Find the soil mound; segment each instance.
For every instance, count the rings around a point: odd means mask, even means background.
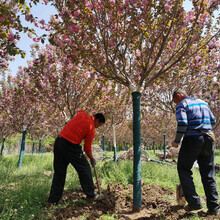
[[[132,212],[133,202],[133,186],[129,185],[125,187],[119,184],[109,184],[106,190],[102,190],[102,194],[104,195],[104,199],[100,201],[92,200],[88,201],[82,191],[65,192],[63,196],[63,200],[64,204],[68,204],[67,206],[63,205],[60,207],[53,207],[52,209],[48,209],[46,214],[49,219],[64,220],[78,220],[85,219],[89,220],[102,219],[101,216],[104,215],[110,215],[117,214],[119,220],[131,220],[160,219],[190,219],[195,213],[203,219],[220,219],[220,216],[207,216],[205,212],[206,209],[195,212],[188,213],[181,207],[176,205],[176,195],[175,191],[169,190],[163,187],[154,184],[150,185],[145,185],[143,182],[142,187],[142,206],[139,212]]]

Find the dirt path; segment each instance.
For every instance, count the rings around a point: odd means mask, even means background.
[[[133,192],[133,185],[128,185],[125,189],[119,184],[109,184],[107,189],[102,192],[104,195],[104,199],[100,201],[89,201],[85,200],[85,195],[81,191],[67,192],[63,194],[63,200],[68,204],[65,208],[61,208],[57,207],[56,208],[48,209],[46,213],[49,219],[64,220],[77,220],[86,219],[90,220],[103,219],[99,217],[103,215],[109,213],[109,215],[117,214],[119,220],[125,220],[166,219],[190,219],[195,212],[188,213],[182,208],[176,205],[176,196],[175,191],[172,191],[154,184],[148,186],[144,184],[142,186],[142,207],[140,211],[136,213],[131,212],[133,205],[133,198],[132,200]],[[205,212],[206,210],[204,207],[204,210],[197,211],[197,215],[204,219],[210,220],[213,219],[220,219],[220,216],[207,216]]]

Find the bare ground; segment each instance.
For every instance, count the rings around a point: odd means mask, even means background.
[[[220,219],[220,215],[216,216],[207,215],[206,213],[207,209],[205,208],[199,211],[195,212],[186,212],[184,208],[176,205],[176,192],[154,184],[150,185],[145,185],[143,182],[142,187],[142,205],[141,209],[137,212],[132,212],[133,206],[133,186],[129,184],[126,188],[119,184],[109,184],[106,190],[103,190],[102,193],[104,195],[104,199],[100,201],[87,201],[82,191],[66,192],[64,193],[63,198],[64,203],[63,205],[46,209],[45,214],[49,219],[62,220],[78,220],[87,219],[87,220],[104,219],[100,216],[107,215],[111,216],[115,214],[115,219],[124,220],[166,219],[170,219],[174,220],[179,219],[191,219],[192,216],[196,214],[201,219],[205,219],[209,220],[214,219]]]

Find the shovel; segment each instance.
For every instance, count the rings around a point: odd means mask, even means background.
[[[176,187],[176,196],[177,204],[180,206],[185,206],[186,202],[186,201],[182,188],[181,184],[177,184]]]
[[[105,196],[101,193],[101,189],[99,183],[96,169],[95,165],[92,167],[94,167],[94,171],[96,179],[98,190],[98,194],[99,194],[97,198],[96,197],[96,201],[97,199],[98,201],[103,199],[104,197]]]

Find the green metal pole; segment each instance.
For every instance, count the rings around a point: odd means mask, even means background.
[[[3,155],[3,151],[5,143],[5,139],[6,139],[4,136],[3,141],[1,151],[1,157]]]
[[[166,160],[166,135],[164,135],[164,160]]]
[[[21,147],[20,154],[18,164],[18,168],[20,168],[22,163],[23,156],[25,151],[25,143],[26,133],[26,129],[25,127],[22,134],[22,138]]]
[[[117,162],[117,150],[116,139],[115,128],[115,124],[113,124],[113,141],[114,155],[114,162]]]
[[[37,153],[41,153],[41,138],[39,141],[39,152]]]
[[[32,155],[34,153],[34,149],[35,141],[33,141],[32,151]]]
[[[114,147],[114,162],[117,162],[117,147]]]
[[[105,154],[105,138],[103,134],[102,139],[102,145],[103,151]]]
[[[140,101],[141,93],[139,92],[134,92],[132,93],[133,103],[133,146],[134,150],[133,167],[133,210],[140,209],[141,205],[141,193],[142,195],[141,188],[141,135],[140,116]]]
[[[154,153],[155,155],[155,141],[153,141],[153,145]]]

